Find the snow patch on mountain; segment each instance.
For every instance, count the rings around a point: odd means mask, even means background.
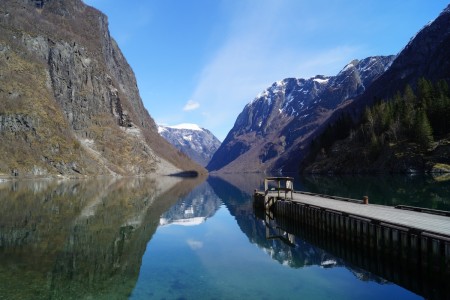
[[[168,126],[158,125],[158,133],[179,150],[204,167],[208,163],[212,156],[220,145],[220,141],[209,131],[200,127],[196,124],[186,123],[185,123],[174,126]]]
[[[318,82],[320,84],[324,84],[328,83],[329,79],[330,78],[321,78],[317,77],[313,79],[313,81]]]
[[[183,123],[181,124],[180,124],[172,126],[166,126],[166,127],[174,129],[179,129],[183,130],[183,129],[187,130],[202,131],[203,129],[199,126],[197,124],[187,123]]]
[[[295,159],[299,149],[306,149],[309,138],[331,114],[335,110],[346,101],[353,99],[362,93],[370,83],[382,73],[386,65],[391,63],[393,56],[386,57],[378,56],[359,60],[355,59],[349,63],[335,76],[317,75],[308,79],[298,78],[287,78],[275,82],[254,98],[244,109],[237,119],[233,128],[207,167],[211,171],[221,170],[226,172],[243,171],[261,171],[290,168],[295,171],[295,166],[287,162]]]

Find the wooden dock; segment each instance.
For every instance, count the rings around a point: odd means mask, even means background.
[[[287,177],[271,177],[265,181],[265,191],[255,191],[254,198],[254,208],[264,210],[270,218],[288,220],[288,223],[297,223],[301,226],[311,226],[326,232],[345,242],[353,241],[358,246],[372,248],[390,255],[395,255],[402,259],[407,257],[413,263],[418,263],[424,266],[450,274],[450,212],[427,209],[416,211],[421,209],[406,206],[392,207],[370,204],[361,200],[351,199],[293,191],[292,179]],[[276,182],[275,187],[269,188],[270,181]],[[286,185],[282,183],[292,181]]]

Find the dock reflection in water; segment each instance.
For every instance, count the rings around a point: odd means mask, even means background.
[[[447,281],[450,275],[450,266],[446,265],[438,270],[431,268],[425,268],[420,263],[420,253],[400,253],[398,249],[385,248],[374,250],[357,243],[356,239],[348,239],[352,242],[347,242],[337,238],[333,232],[327,232],[313,226],[276,215],[267,214],[262,210],[253,210],[256,220],[249,220],[248,214],[244,211],[250,209],[247,203],[233,203],[229,202],[225,204],[235,216],[242,230],[248,235],[250,240],[256,243],[275,260],[281,264],[296,268],[301,268],[316,265],[324,268],[345,267],[359,279],[363,281],[372,281],[382,284],[394,283],[428,299],[447,299],[450,294],[450,288]],[[254,179],[254,184],[262,181],[262,179]],[[230,191],[234,188],[230,186],[224,190]],[[243,192],[235,188],[235,193]],[[247,192],[249,198],[251,192]]]
[[[283,217],[276,216],[272,219],[260,209],[256,214],[263,222],[265,226],[265,236],[267,240],[277,239],[279,244],[283,244],[281,253],[285,254],[286,248],[290,258],[286,263],[293,267],[302,267],[306,265],[315,264],[326,268],[330,267],[343,266],[347,268],[361,280],[371,280],[381,283],[392,282],[428,299],[447,299],[450,294],[450,289],[448,285],[449,271],[448,266],[444,269],[427,268],[420,264],[421,254],[416,252],[406,253],[400,253],[399,249],[385,248],[373,249],[366,245],[358,244],[355,239],[344,240],[340,239],[332,232],[326,232],[316,227],[297,222]],[[310,251],[313,247],[316,251]]]

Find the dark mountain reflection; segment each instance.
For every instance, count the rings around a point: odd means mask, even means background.
[[[103,299],[120,299],[127,298],[134,288],[140,269],[142,257],[148,243],[158,226],[161,215],[200,182],[166,177],[156,179],[144,178],[122,179],[47,181],[0,182],[0,296],[5,299],[78,299],[82,298]]]
[[[234,174],[223,177],[210,177],[206,183],[200,179],[178,179],[173,177],[87,180],[0,182],[0,299],[127,299],[133,291],[139,276],[144,252],[158,226],[170,224],[195,225],[213,217],[221,205],[225,205],[241,230],[249,240],[276,261],[291,268],[302,268],[313,266],[324,268],[346,268],[361,280],[385,284],[392,282],[416,293],[432,299],[448,295],[442,279],[430,280],[430,275],[414,269],[414,265],[399,268],[392,258],[382,257],[377,253],[363,253],[352,245],[346,245],[313,228],[298,225],[288,220],[268,218],[264,212],[255,212],[252,203],[253,189],[262,187],[264,174]],[[413,202],[422,197],[430,199],[433,207],[442,208],[449,198],[448,187],[414,179],[357,178],[329,177],[298,178],[294,185],[296,189],[352,197],[356,194],[368,194],[373,199],[398,199],[403,192]],[[414,205],[404,198],[401,204]]]
[[[372,175],[322,176],[306,176],[302,177],[298,180],[296,189],[301,189],[309,192],[339,196],[358,199],[362,199],[363,195],[368,195],[371,203],[393,206],[398,205],[407,205],[444,210],[450,210],[450,181],[441,180],[432,176],[426,175],[386,175]]]
[[[319,232],[313,228],[300,226],[289,220],[270,219],[263,211],[254,211],[252,204],[252,187],[238,188],[221,177],[211,177],[207,180],[235,218],[242,232],[246,234],[251,242],[255,244],[279,263],[294,268],[301,268],[314,265],[324,268],[345,267],[359,279],[365,281],[372,281],[383,284],[391,281],[416,293],[436,299],[446,294],[446,289],[441,279],[437,280],[429,274],[420,274],[420,270],[416,270],[414,265],[403,266],[393,263],[389,257],[381,257],[376,253],[363,253],[352,245],[343,244],[324,233]],[[234,182],[252,182],[256,184],[262,180],[261,174],[255,174],[253,179],[248,178],[252,174],[245,174],[245,180],[240,180],[239,175],[234,174]],[[317,177],[317,188],[324,194],[324,189],[330,182]],[[310,192],[314,187],[310,181],[297,182],[297,188],[304,184]],[[417,185],[418,190],[426,185]],[[403,188],[400,181],[399,185],[398,189]],[[333,191],[333,187],[330,187],[327,191]],[[387,193],[385,197],[391,197]]]

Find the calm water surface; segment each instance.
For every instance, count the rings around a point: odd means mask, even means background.
[[[206,181],[170,179],[111,179],[80,181],[28,181],[0,183],[0,299],[420,299],[428,297],[439,299],[448,296],[444,287],[423,284],[421,274],[390,274],[393,282],[388,281],[380,270],[388,266],[365,269],[353,260],[346,259],[349,255],[336,255],[324,245],[315,245],[305,236],[289,235],[289,239],[275,238],[270,233],[277,230],[276,224],[266,224],[264,219],[254,214],[251,198],[252,191],[262,185],[263,176],[258,175],[211,177]],[[370,202],[390,205],[403,204],[450,210],[450,181],[437,181],[430,177],[316,177],[296,178],[295,189],[354,198],[369,194]]]

